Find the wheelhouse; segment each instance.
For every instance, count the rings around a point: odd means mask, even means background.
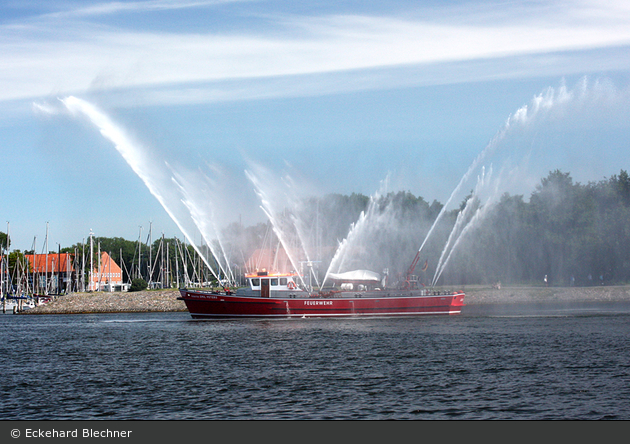
[[[288,273],[278,273],[270,274],[265,271],[264,271],[253,274],[246,275],[251,290],[256,291],[260,291],[263,296],[267,295],[270,291],[293,291],[298,288],[296,280],[297,275]]]

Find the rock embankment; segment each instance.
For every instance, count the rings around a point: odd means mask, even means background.
[[[149,312],[180,312],[187,311],[184,302],[176,299],[180,294],[177,289],[169,289],[165,290],[152,290],[133,292],[106,292],[74,293],[57,297],[48,303],[26,310],[22,314],[69,314],[102,313]]]
[[[466,305],[521,303],[571,302],[597,302],[630,301],[630,286],[618,286],[568,287],[504,287],[497,289],[491,287],[473,286],[464,289],[466,296],[465,301]]]

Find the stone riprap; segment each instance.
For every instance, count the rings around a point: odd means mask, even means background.
[[[597,302],[630,301],[630,286],[623,286],[564,287],[504,287],[497,289],[491,287],[473,286],[463,288],[466,294],[465,305],[520,303],[573,302]]]
[[[106,292],[74,293],[55,297],[55,299],[47,303],[22,312],[26,314],[66,314],[144,312],[177,312],[188,311],[183,301],[177,299],[180,295],[179,291],[175,289],[152,290],[133,292]]]

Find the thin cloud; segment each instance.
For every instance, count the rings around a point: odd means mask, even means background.
[[[102,91],[141,88],[155,99],[174,97],[181,86],[183,96],[192,91],[194,97],[221,97],[224,101],[235,94],[218,92],[222,82],[229,82],[234,91],[241,89],[235,83],[245,81],[245,89],[254,82],[265,82],[268,87],[281,79],[293,79],[308,76],[310,81],[319,76],[339,76],[343,82],[350,76],[356,79],[387,68],[389,81],[380,87],[396,86],[395,74],[402,68],[446,66],[477,61],[504,60],[517,56],[534,57],[555,53],[622,47],[630,44],[630,9],[622,3],[598,1],[594,3],[580,2],[554,6],[543,16],[541,3],[529,14],[513,15],[518,9],[507,10],[500,14],[477,10],[467,13],[461,9],[449,20],[448,10],[433,9],[431,14],[413,14],[406,18],[386,16],[341,14],[316,17],[278,16],[277,26],[286,32],[238,31],[218,33],[152,32],[75,23],[59,36],[54,35],[65,20],[42,21],[39,32],[20,33],[13,27],[10,37],[0,42],[0,83],[11,86],[0,91],[0,100],[25,99],[54,94],[78,93],[95,89]],[[124,10],[144,11],[150,9],[178,7],[179,3],[167,1],[109,3],[73,10],[73,14],[107,14]],[[183,6],[208,5],[208,2],[184,2]],[[316,85],[309,83],[303,91],[310,95]],[[586,63],[574,61],[587,69],[593,68]],[[301,94],[294,88],[289,88],[290,94]],[[461,75],[460,81],[466,81],[466,75]],[[375,76],[384,79],[381,72]]]
[[[41,18],[75,18],[111,15],[122,13],[137,13],[155,11],[165,11],[183,9],[196,8],[229,3],[252,1],[250,0],[212,0],[206,1],[200,0],[196,1],[160,0],[151,0],[147,1],[123,2],[112,2],[98,3],[93,5],[67,9],[42,15]]]

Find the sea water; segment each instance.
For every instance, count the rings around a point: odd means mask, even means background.
[[[629,420],[630,416],[630,302],[593,304],[493,305],[468,306],[457,316],[400,318],[244,320],[195,321],[186,313],[69,315],[0,315],[1,382],[3,397],[0,406],[0,417],[5,420],[165,420],[296,419],[315,420],[534,419]]]

